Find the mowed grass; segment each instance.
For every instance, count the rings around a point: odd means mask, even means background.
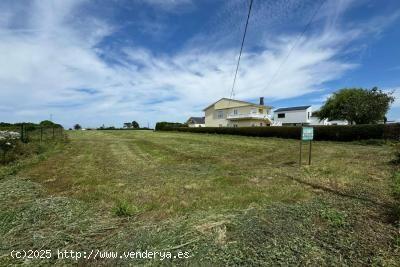
[[[153,219],[161,219],[199,210],[242,209],[252,203],[263,204],[276,201],[292,203],[308,199],[313,196],[313,188],[304,183],[310,183],[340,192],[360,196],[364,195],[372,201],[384,202],[385,192],[389,192],[385,186],[385,179],[390,176],[390,167],[386,164],[392,155],[390,150],[377,147],[322,142],[314,143],[312,167],[298,168],[299,142],[292,140],[253,138],[211,135],[125,131],[96,131],[94,132],[70,132],[71,145],[63,152],[32,168],[23,171],[21,175],[44,184],[51,194],[74,197],[110,210],[118,201],[126,201],[139,208],[141,215]],[[304,144],[304,165],[307,160],[306,144]]]
[[[399,263],[398,229],[391,213],[396,203],[393,193],[393,166],[389,163],[394,153],[389,145],[380,146],[332,142],[313,142],[312,166],[307,166],[307,144],[303,148],[303,166],[299,167],[299,141],[281,139],[150,131],[75,131],[68,133],[70,141],[57,153],[53,153],[39,162],[22,167],[15,177],[2,178],[3,187],[14,194],[2,192],[4,210],[0,217],[5,223],[1,233],[8,236],[7,245],[32,244],[39,246],[65,246],[56,235],[49,241],[31,240],[29,235],[18,236],[14,233],[24,222],[18,224],[19,210],[33,209],[38,213],[35,217],[43,237],[56,233],[67,235],[67,247],[81,248],[100,247],[110,250],[136,247],[158,249],[181,247],[190,250],[193,255],[188,261],[174,263],[263,264],[378,264],[395,265]],[[46,224],[49,215],[44,211],[46,205],[58,211],[60,216]],[[69,209],[68,216],[62,213]]]

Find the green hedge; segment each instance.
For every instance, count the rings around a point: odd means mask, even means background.
[[[187,125],[181,123],[173,122],[157,122],[155,128],[156,131],[162,131],[175,130],[182,127],[187,127]]]
[[[314,126],[314,140],[350,141],[372,139],[387,139],[400,140],[400,124],[390,124],[386,125],[382,124],[373,124],[369,125],[334,126]],[[295,139],[299,139],[301,134],[301,127],[287,126],[280,127],[244,127],[240,128],[222,127],[208,127],[196,128],[184,127],[186,128],[178,127],[168,127],[160,130],[169,130],[185,132],[206,133],[225,134],[262,137],[273,137]]]

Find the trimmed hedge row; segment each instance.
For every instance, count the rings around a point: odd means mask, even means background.
[[[142,130],[154,130],[146,127],[140,128],[119,128],[111,127],[107,127],[105,128],[97,128],[96,130],[102,131],[113,130],[129,131]],[[90,130],[92,129],[88,129],[86,130]]]
[[[156,131],[165,131],[174,130],[181,127],[187,127],[187,125],[181,123],[173,122],[166,122],[162,121],[164,122],[157,122],[155,128]]]
[[[400,124],[390,124],[386,125],[382,124],[373,124],[369,125],[360,125],[338,126],[314,126],[314,140],[337,141],[350,141],[372,139],[385,139],[400,140]],[[205,133],[226,134],[247,136],[268,137],[273,137],[295,139],[300,139],[301,131],[301,127],[295,126],[284,126],[280,127],[243,127],[239,128],[223,127],[206,127],[196,128],[184,127],[186,128],[178,127],[169,127],[162,129],[165,131],[175,131],[186,132]]]

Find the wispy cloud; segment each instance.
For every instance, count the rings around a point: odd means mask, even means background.
[[[182,11],[182,9],[191,8],[194,4],[192,0],[141,0],[138,2],[142,2],[156,8],[160,8],[165,10],[166,11],[173,11],[177,12],[178,11]]]

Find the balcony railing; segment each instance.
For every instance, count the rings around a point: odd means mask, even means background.
[[[227,115],[227,119],[259,119],[263,119],[267,118],[267,115],[265,114],[253,113],[250,113],[246,114],[229,114]]]

